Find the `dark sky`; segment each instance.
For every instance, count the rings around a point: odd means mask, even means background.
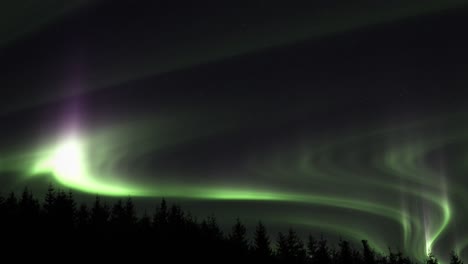
[[[405,249],[412,256],[420,258],[429,249],[444,255],[452,248],[468,257],[466,231],[459,226],[466,222],[468,139],[466,98],[468,94],[468,36],[468,1],[314,1],[276,4],[269,1],[175,3],[171,1],[23,1],[0,3],[0,120],[0,192],[5,193],[29,185],[40,194],[49,181],[75,191],[84,201],[98,193],[108,197],[132,195],[145,204],[164,196],[179,202],[202,217],[211,213],[219,215],[222,224],[228,227],[237,215],[250,224],[262,219],[275,230],[293,226],[306,235],[308,231],[371,241],[376,248],[385,250],[388,245]]]

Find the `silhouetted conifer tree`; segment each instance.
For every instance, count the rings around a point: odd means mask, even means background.
[[[361,251],[354,249],[352,255],[353,263],[360,264],[360,263],[364,263],[363,254],[362,256]]]
[[[191,233],[191,234],[195,235],[195,233],[198,233],[198,227],[199,225],[197,221],[196,217],[195,217],[189,212],[187,212],[185,218],[185,224],[187,232]]]
[[[156,231],[160,231],[164,230],[167,226],[168,222],[168,214],[169,216],[167,205],[165,200],[164,197],[161,201],[160,206],[157,208],[153,218],[153,225],[156,230]]]
[[[52,184],[49,184],[47,192],[45,196],[43,207],[46,215],[50,218],[54,218],[55,214],[54,209],[56,197],[56,193],[54,188]]]
[[[404,256],[402,252],[400,251],[396,254],[397,258],[397,264],[410,264],[411,262],[409,258]]]
[[[89,239],[91,254],[105,254],[111,250],[118,252],[112,260],[118,260],[123,257],[136,256],[154,249],[160,259],[171,258],[172,262],[237,263],[270,263],[351,264],[411,264],[412,262],[400,252],[394,254],[390,249],[388,255],[384,256],[375,253],[366,240],[362,240],[362,250],[354,250],[348,241],[340,240],[337,250],[328,247],[327,241],[322,238],[318,241],[309,235],[307,246],[307,254],[303,243],[295,232],[290,228],[286,234],[280,232],[278,236],[276,254],[271,253],[270,242],[265,226],[259,221],[254,234],[253,243],[249,248],[245,227],[238,218],[228,235],[224,236],[213,215],[199,223],[177,205],[172,205],[169,209],[164,198],[152,219],[146,213],[140,218],[136,217],[136,210],[132,200],[128,198],[125,202],[118,200],[111,209],[97,197],[90,211],[83,203],[77,211],[72,193],[54,189],[50,184],[41,206],[28,189],[23,190],[18,200],[13,192],[6,198],[0,197],[0,233],[5,241],[13,241],[15,237],[25,238],[32,245],[39,245],[44,250],[51,248],[64,252],[75,248],[82,239]],[[450,264],[464,264],[453,251],[450,257]],[[428,264],[438,264],[437,260],[431,253],[424,262]]]
[[[125,204],[125,224],[126,224],[128,228],[132,228],[137,222],[136,211],[135,206],[132,199],[129,197],[128,197]]]
[[[169,214],[168,212],[167,220],[169,224],[170,222],[171,229],[175,230],[176,231],[183,231],[183,227],[185,223],[184,214],[180,206],[176,205],[172,205]]]
[[[10,231],[14,231],[16,229],[17,225],[16,218],[17,220],[18,208],[18,202],[16,196],[13,192],[11,192],[6,200],[5,199],[4,205],[5,215],[6,225],[6,229]]]
[[[134,232],[134,236],[136,236],[134,248],[135,247],[138,249],[133,253],[141,252],[143,257],[145,254],[143,253],[154,251],[154,247],[158,245],[154,243],[154,234],[152,231],[152,221],[150,216],[148,215],[146,209],[141,218],[137,219],[135,224],[135,228],[131,230]]]
[[[352,264],[353,262],[352,250],[349,242],[345,240],[341,240],[340,238],[340,241],[338,245],[339,247],[338,263],[343,264]]]
[[[221,261],[221,259],[225,254],[225,241],[221,230],[214,216],[210,216],[203,220],[200,226],[201,237],[199,250],[202,255],[205,255],[207,261],[213,262],[217,262]]]
[[[439,263],[437,258],[434,256],[432,252],[431,251],[428,255],[427,259],[426,260],[426,264],[437,264]]]
[[[214,216],[210,216],[206,218],[206,219],[202,221],[201,228],[204,234],[214,241],[221,241],[223,238],[223,234],[219,226],[215,217]]]
[[[307,259],[311,262],[315,255],[318,249],[318,243],[316,239],[311,235],[308,236],[307,247]]]
[[[25,188],[22,194],[21,198],[19,202],[19,213],[20,213],[19,217],[26,221],[30,224],[35,224],[37,223],[40,210],[40,206],[38,201],[34,198],[32,193],[26,188]]]
[[[295,263],[302,263],[305,261],[306,257],[306,250],[305,250],[303,241],[299,238],[297,234],[294,230],[290,228],[288,232],[288,238],[287,236],[288,242],[288,246],[290,247],[291,251],[292,257]]]
[[[247,232],[246,228],[241,222],[239,218],[237,218],[235,223],[229,235],[228,234],[228,238],[232,245],[233,245],[240,248],[245,248],[247,251],[248,246],[246,236],[246,232]]]
[[[96,198],[92,208],[91,211],[90,223],[92,227],[96,230],[104,231],[106,228],[110,214],[109,209],[107,205],[102,203],[100,197],[96,195]]]
[[[75,224],[76,210],[76,205],[71,190],[67,193],[61,190],[55,190],[54,185],[49,184],[47,192],[45,196],[43,206],[43,212],[45,216],[45,220],[49,230],[64,230],[73,228]]]
[[[281,232],[278,233],[277,244],[277,251],[276,253],[278,257],[279,258],[284,261],[287,261],[290,254],[286,236]]]
[[[255,234],[254,233],[253,249],[254,255],[258,260],[263,261],[267,261],[271,258],[272,254],[271,245],[270,239],[267,233],[266,227],[264,226],[262,222],[259,222],[256,227]]]
[[[450,256],[450,264],[463,264],[463,262],[459,257],[454,251],[451,251]]]
[[[376,260],[375,253],[371,248],[367,240],[362,240],[363,250],[363,258],[364,264],[372,264],[376,263]]]
[[[376,258],[377,258],[376,261],[377,264],[388,264],[388,259],[386,255],[377,255]]]
[[[139,230],[143,233],[144,233],[148,234],[151,229],[151,220],[147,213],[147,212],[145,209],[143,216],[139,219],[137,223],[138,227],[138,231]]]
[[[78,210],[77,215],[77,225],[78,229],[83,230],[87,228],[89,224],[90,218],[89,211],[86,205],[87,204],[81,204]]]
[[[234,249],[232,253],[234,258],[234,260],[245,260],[248,254],[248,248],[249,250],[248,243],[246,237],[246,232],[247,232],[246,228],[241,222],[239,218],[237,218],[235,223],[229,235],[228,236],[228,240],[231,248]]]
[[[0,228],[5,227],[6,222],[5,215],[6,215],[5,210],[5,199],[1,194],[0,197]]]
[[[287,235],[285,235],[280,232],[278,236],[277,246],[278,250],[278,255],[279,259],[288,263],[301,263],[305,262],[306,256],[306,252],[304,248],[304,245],[301,239],[297,235],[295,231],[290,228]]]
[[[62,229],[62,230],[66,229],[70,229],[74,226],[76,213],[76,205],[73,196],[71,192],[66,193],[60,190],[56,192],[55,202],[53,203],[56,218],[55,222],[58,228]]]
[[[118,199],[117,201],[112,207],[110,215],[110,224],[111,222],[113,228],[118,231],[122,231],[125,226],[125,211],[123,203],[121,199]]]
[[[187,212],[184,220],[185,222],[185,228],[186,232],[189,237],[189,238],[186,240],[193,245],[193,244],[197,242],[194,240],[198,239],[198,237],[200,233],[199,226],[200,226],[195,217],[189,212]]]
[[[318,246],[316,252],[316,253],[313,257],[311,263],[316,264],[330,264],[331,262],[331,253],[326,241],[322,236],[321,240],[318,241]]]
[[[4,216],[2,215],[4,215],[5,199],[1,194],[0,197],[0,215]],[[2,218],[0,218],[0,221],[2,221]]]

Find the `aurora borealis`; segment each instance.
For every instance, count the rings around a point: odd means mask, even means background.
[[[468,1],[446,1],[393,1],[389,3],[334,1],[318,1],[312,6],[281,6],[265,1],[251,2],[234,7],[226,4],[192,4],[182,7],[160,1],[131,3],[115,1],[74,1],[67,5],[52,0],[34,10],[35,3],[10,4],[10,25],[0,27],[0,48],[2,100],[0,107],[0,193],[28,186],[41,191],[51,182],[86,197],[98,194],[109,198],[130,196],[144,200],[164,197],[176,200],[196,212],[239,217],[251,224],[260,219],[278,228],[293,226],[307,235],[309,231],[344,237],[357,241],[367,238],[378,251],[386,252],[388,247],[399,248],[415,259],[422,259],[431,250],[443,259],[452,248],[464,258],[468,258],[468,233],[463,226],[468,220],[468,109],[467,105],[468,65],[467,39],[462,22],[467,22]]]
[[[120,175],[123,168],[132,166],[132,162],[144,153],[161,151],[165,147],[157,144],[133,151],[121,146],[132,145],[144,145],[145,137],[133,138],[119,134],[119,130],[113,127],[112,132],[91,132],[96,138],[73,134],[64,135],[51,149],[38,150],[36,157],[18,158],[19,168],[28,168],[29,162],[31,171],[23,174],[36,177],[42,173],[50,173],[58,183],[80,191],[114,196],[177,197],[192,199],[236,200],[298,203],[307,206],[349,210],[362,214],[386,219],[401,230],[401,239],[405,248],[430,250],[450,229],[450,225],[463,219],[453,219],[452,207],[466,196],[466,192],[457,182],[447,182],[446,168],[439,168],[440,157],[434,159],[438,162],[431,162],[431,155],[452,144],[466,144],[466,127],[453,134],[428,133],[422,140],[408,135],[416,134],[414,130],[433,130],[440,127],[451,128],[443,122],[444,116],[434,120],[419,122],[395,128],[371,129],[364,133],[354,131],[328,139],[302,140],[278,152],[287,155],[264,155],[252,165],[245,166],[236,173],[248,174],[256,180],[225,184],[221,182],[213,183],[213,178],[204,182],[197,176],[198,183],[183,183],[186,174],[171,175],[164,171],[153,170],[159,177],[143,183],[126,179],[124,175]],[[297,216],[286,217],[285,222],[315,226],[358,238],[363,236],[372,240],[372,234],[368,234],[363,230],[347,228],[347,221],[337,220],[335,224],[326,213],[322,222],[317,221],[317,215],[309,219]],[[352,190],[366,190],[352,195],[342,191],[343,185]],[[102,144],[97,155],[89,147]],[[376,248],[384,252],[386,244],[375,244]],[[400,142],[387,145],[390,138],[397,138]],[[455,245],[459,251],[463,252],[464,242]],[[274,182],[286,178],[288,182],[280,185]],[[102,138],[120,143],[102,143]],[[462,170],[449,173],[457,176]],[[376,230],[376,237],[385,230]],[[464,119],[463,114],[455,118]],[[121,149],[126,149],[126,153],[121,153]],[[138,129],[151,129],[143,126]],[[144,169],[140,178],[144,177]],[[162,138],[165,143],[169,140]]]

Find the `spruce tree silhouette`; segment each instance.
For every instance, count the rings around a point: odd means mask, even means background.
[[[259,221],[256,227],[256,229],[254,235],[254,243],[252,249],[254,257],[257,261],[262,262],[267,262],[271,260],[272,256],[271,242],[267,232],[266,228],[261,221]]]
[[[288,245],[291,251],[291,254],[293,259],[293,263],[304,263],[306,258],[306,250],[305,250],[303,241],[301,240],[295,231],[291,228],[290,228],[288,232],[287,241],[288,239]]]
[[[78,231],[82,232],[86,231],[89,225],[90,221],[90,216],[88,208],[86,204],[81,204],[77,212],[77,225]]]
[[[399,250],[397,253],[393,252],[391,248],[389,246],[388,251],[388,255],[384,256],[380,256],[380,258],[376,257],[380,260],[379,261],[389,264],[408,264],[412,263],[410,259],[407,257],[405,257],[403,253]]]
[[[302,240],[298,237],[296,232],[290,228],[287,235],[285,235],[280,232],[278,236],[277,247],[278,245],[278,256],[281,261],[288,263],[305,263],[306,257],[306,252]]]
[[[316,239],[310,234],[309,233],[307,244],[307,259],[310,264],[314,258],[315,255],[318,249],[318,243]]]
[[[214,215],[207,217],[206,219],[202,221],[201,228],[204,234],[211,240],[215,242],[219,242],[219,241],[223,240],[223,234],[217,222],[217,221]]]
[[[167,223],[168,221],[170,231],[177,232],[183,231],[185,222],[184,214],[180,206],[176,205],[172,205],[169,213],[167,219]]]
[[[74,226],[76,214],[76,205],[74,201],[72,193],[70,191],[68,194],[61,190],[57,190],[55,200],[53,205],[54,209],[53,208],[55,218],[54,222],[56,226],[54,227],[62,231],[71,230]]]
[[[459,257],[454,251],[451,251],[450,256],[450,264],[463,264],[463,262]]]
[[[428,255],[427,259],[426,260],[426,264],[437,264],[439,263],[437,258],[434,256],[432,252],[431,251]]]
[[[352,254],[352,250],[349,242],[345,240],[340,239],[340,241],[338,245],[339,246],[338,263],[341,264],[350,264],[354,263]]]
[[[329,247],[323,235],[319,241],[310,236],[307,245],[307,254],[303,243],[294,230],[289,229],[287,233],[278,233],[277,248],[274,252],[270,246],[270,240],[265,227],[260,221],[256,227],[251,247],[247,238],[247,229],[238,218],[228,235],[225,237],[213,215],[198,223],[192,215],[185,213],[179,205],[168,206],[163,198],[152,218],[145,213],[142,217],[137,217],[135,205],[132,199],[118,200],[110,208],[97,196],[90,210],[83,203],[77,211],[73,194],[58,190],[50,185],[41,205],[26,187],[18,199],[13,191],[7,198],[0,196],[0,231],[4,240],[9,242],[2,252],[7,252],[21,241],[29,241],[20,245],[25,252],[51,252],[50,248],[78,257],[83,256],[82,262],[88,260],[90,256],[106,257],[107,261],[117,261],[130,257],[135,261],[143,260],[147,252],[154,252],[160,262],[185,263],[270,263],[347,264],[412,264],[411,260],[400,252],[394,254],[389,248],[389,254],[384,256],[376,253],[366,240],[362,240],[362,250],[353,249],[348,241],[342,239],[338,244],[338,250]],[[464,264],[453,251],[450,256],[450,264]],[[431,253],[424,262],[428,264],[437,264],[438,260]],[[88,248],[76,255],[76,248],[81,248],[84,239]]]
[[[0,216],[4,216],[5,214],[5,199],[0,193]],[[3,227],[4,220],[3,217],[0,217],[0,227]]]
[[[137,219],[135,224],[135,228],[131,230],[135,235],[134,244],[137,249],[133,252],[136,256],[138,252],[142,256],[146,256],[147,252],[153,252],[154,250],[155,242],[154,238],[155,234],[153,233],[151,217],[148,215],[146,210],[144,210],[144,213],[141,218]]]
[[[279,232],[276,244],[277,246],[277,250],[276,254],[279,260],[280,259],[282,261],[287,261],[290,255],[290,250],[288,246],[286,235],[285,235],[281,232]]]
[[[108,227],[108,221],[110,216],[110,212],[109,207],[105,204],[102,203],[100,197],[96,195],[95,201],[91,210],[90,223],[90,224],[95,233],[103,232],[107,231]]]
[[[55,190],[54,185],[49,184],[47,192],[44,199],[43,208],[43,212],[48,228],[52,232],[63,232],[67,230],[69,231],[72,230],[75,224],[76,210],[76,205],[71,190],[68,194],[61,190]]]
[[[29,237],[28,243],[40,243],[41,241],[40,227],[39,223],[40,207],[39,202],[35,199],[30,191],[25,187],[18,202],[17,213],[14,220],[16,227],[16,236],[21,237]]]
[[[15,194],[11,192],[8,197],[5,201],[4,205],[5,219],[5,229],[7,233],[13,234],[18,228],[18,221],[17,223],[18,215],[18,201]]]
[[[400,264],[407,264],[411,263],[410,259],[409,258],[404,256],[404,255],[400,250],[397,254],[398,259],[397,263]]]
[[[133,252],[136,252],[140,250],[140,244],[136,242],[137,241],[136,224],[136,215],[135,208],[133,202],[130,197],[126,199],[125,205],[120,198],[112,207],[109,220],[110,225],[110,229],[113,246],[114,250],[118,250],[123,255],[129,255]],[[135,241],[134,243],[128,244],[127,241]]]
[[[119,240],[115,239],[115,234],[111,228],[109,222],[110,215],[110,211],[109,207],[106,203],[102,202],[100,197],[96,196],[95,200],[90,210],[89,225],[89,237],[86,238],[89,244],[89,255],[102,256],[104,255],[103,252],[108,250],[112,250],[116,252],[123,253],[124,251],[117,247],[115,247],[116,244],[119,245]],[[111,257],[115,257],[118,255],[112,255]]]
[[[312,259],[311,263],[316,264],[331,264],[332,260],[331,259],[331,253],[329,248],[327,244],[327,239],[326,241],[323,237],[323,235],[320,240],[318,242],[318,246],[315,254]]]
[[[175,248],[175,245],[179,245],[182,246],[187,247],[186,243],[188,243],[184,237],[185,233],[185,221],[184,214],[181,209],[180,206],[173,204],[170,208],[169,212],[167,216],[167,225],[166,230],[169,234],[167,237],[165,242],[169,244],[170,247]]]
[[[367,240],[362,240],[363,250],[363,260],[364,264],[375,264],[376,262],[375,252],[371,249]]]
[[[179,245],[183,245],[185,248],[185,252],[187,256],[186,262],[190,262],[194,259],[202,260],[206,259],[204,255],[207,250],[210,244],[205,240],[207,236],[203,235],[201,229],[201,224],[198,223],[195,217],[194,217],[188,212],[184,214],[183,223],[183,231],[178,233],[181,243],[179,241]]]
[[[247,231],[245,226],[241,222],[239,218],[237,218],[235,223],[229,235],[228,234],[228,239],[229,245],[231,249],[230,258],[234,261],[246,261],[248,254],[249,247],[246,236]]]
[[[124,211],[125,209],[125,224],[130,230],[133,229],[133,228],[137,222],[137,220],[135,206],[131,197],[128,197],[126,201]]]
[[[55,229],[56,215],[57,214],[55,206],[56,194],[55,190],[52,184],[49,183],[49,185],[44,199],[43,208],[43,214],[45,215],[44,219],[46,227],[50,232],[54,232]]]
[[[147,211],[145,210],[141,218],[137,220],[137,224],[138,228],[140,234],[149,234],[151,230],[152,222],[151,224],[151,219],[147,213]]]
[[[200,253],[205,256],[207,261],[213,262],[222,261],[225,255],[225,242],[223,234],[219,226],[215,217],[214,216],[210,216],[203,220],[200,227],[201,235],[201,244],[203,245],[200,249]]]
[[[168,250],[170,247],[168,224],[168,211],[167,204],[164,198],[163,198],[160,203],[159,207],[157,207],[153,216],[152,225],[154,236],[153,245],[166,255],[169,254]]]
[[[360,251],[355,249],[353,249],[352,256],[352,261],[353,263],[358,264],[364,263],[364,259]]]
[[[19,212],[18,218],[20,227],[22,231],[30,232],[37,231],[38,227],[40,208],[39,202],[35,199],[30,191],[26,187],[22,194],[18,204],[18,214]]]
[[[310,234],[309,235],[307,238],[307,257],[308,259],[312,259],[316,252],[318,248],[318,243],[316,239]]]
[[[47,216],[51,216],[55,213],[53,212],[56,196],[55,190],[52,184],[49,183],[43,206],[45,212]]]
[[[0,229],[4,229],[6,225],[6,221],[5,216],[6,216],[5,209],[5,199],[1,194],[0,196]]]
[[[168,210],[166,202],[164,198],[161,201],[160,206],[156,208],[156,211],[153,218],[153,226],[156,232],[162,234],[166,230],[168,223]]]
[[[122,232],[126,228],[125,217],[125,209],[123,203],[121,199],[118,199],[116,203],[113,206],[111,210],[110,217],[110,223],[112,227],[112,229],[116,231],[117,232]]]
[[[398,255],[392,252],[391,248],[388,248],[389,252],[389,254],[387,258],[386,259],[388,264],[395,264],[399,263],[399,259]]]

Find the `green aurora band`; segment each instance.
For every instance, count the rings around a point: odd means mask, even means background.
[[[345,214],[349,210],[365,215],[391,222],[401,230],[401,243],[407,253],[420,260],[430,251],[437,252],[438,241],[448,239],[455,212],[462,206],[452,201],[462,200],[466,202],[467,191],[462,185],[448,179],[451,171],[436,167],[429,156],[448,145],[459,144],[467,148],[467,128],[461,128],[454,122],[449,124],[441,117],[390,128],[368,129],[331,137],[303,141],[288,148],[277,150],[282,155],[270,154],[250,159],[238,173],[246,173],[254,175],[252,182],[241,182],[237,184],[207,181],[196,183],[178,181],[176,176],[172,179],[161,172],[156,179],[132,181],[127,179],[117,165],[130,157],[136,160],[150,153],[164,152],[165,148],[226,131],[230,127],[217,127],[199,134],[174,132],[178,127],[166,119],[149,123],[144,120],[106,129],[87,131],[70,130],[65,132],[32,151],[23,151],[1,156],[0,167],[1,171],[17,171],[24,175],[22,182],[41,175],[51,175],[59,185],[87,193],[112,196],[159,197],[173,197],[193,199],[280,202],[300,204],[313,208],[329,208]],[[277,216],[276,221],[324,229],[337,234],[349,236],[355,239],[369,239],[378,251],[385,251],[387,245],[376,239],[383,230],[378,223],[349,225],[349,221],[326,214],[309,219],[297,214],[289,217]],[[454,246],[462,255],[468,244],[467,239],[460,239]],[[289,183],[280,185],[275,183],[285,178]],[[142,146],[135,150],[131,148],[133,144]],[[425,131],[424,136],[418,136],[419,131]],[[160,143],[154,143],[154,138],[160,138]],[[460,120],[464,115],[454,115]],[[294,188],[298,184],[303,188]]]

